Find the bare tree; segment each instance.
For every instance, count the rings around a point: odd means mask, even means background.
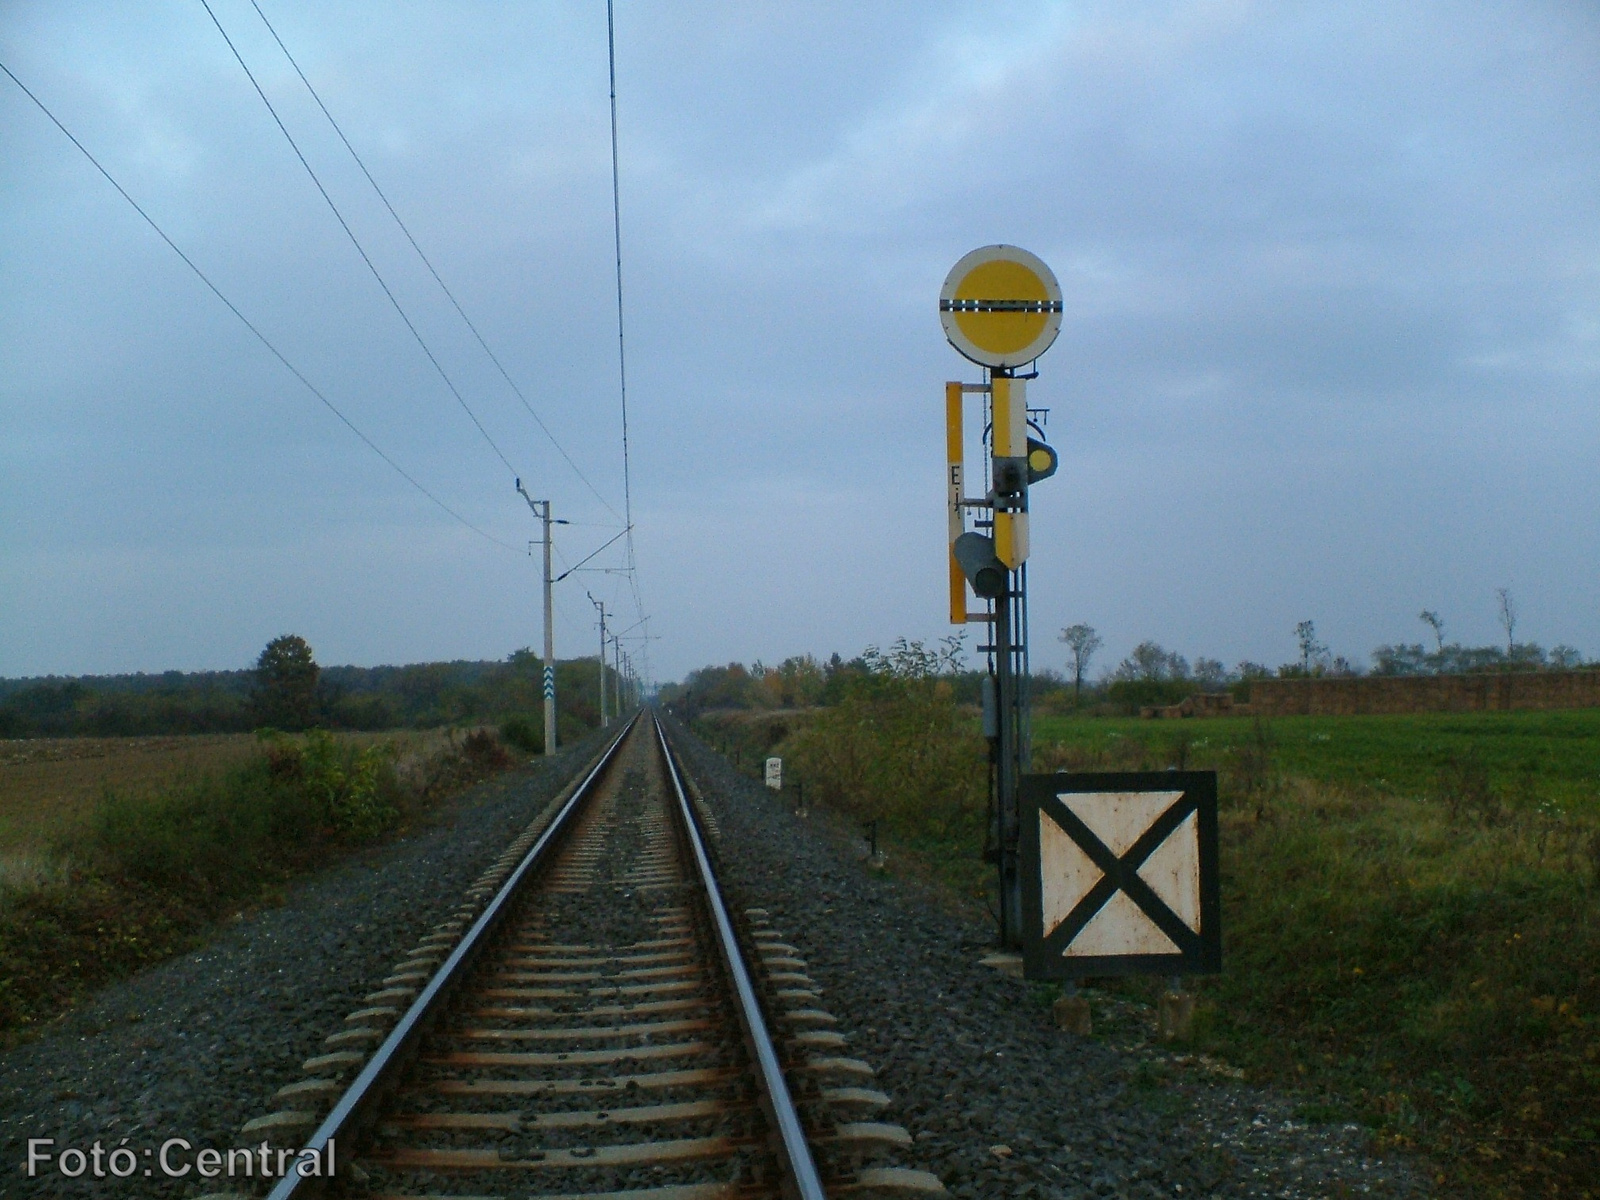
[[[1302,669],[1309,675],[1314,661],[1320,661],[1328,653],[1328,648],[1317,641],[1313,620],[1306,620],[1298,623],[1295,630],[1302,657]]]
[[[1442,654],[1442,631],[1444,623],[1436,611],[1424,609],[1419,615],[1419,619],[1431,627],[1436,639],[1436,650]]]
[[[1113,672],[1113,678],[1125,681],[1151,681],[1186,680],[1191,677],[1190,665],[1184,657],[1176,652],[1168,651],[1154,640],[1145,640],[1138,644]]]
[[[1080,623],[1064,628],[1057,639],[1066,644],[1071,654],[1074,685],[1074,705],[1080,701],[1082,679],[1087,670],[1093,654],[1103,645],[1103,641],[1091,625]]]
[[[1499,621],[1506,632],[1508,657],[1513,653],[1515,645],[1514,631],[1518,616],[1515,601],[1508,587],[1502,587],[1495,590],[1498,603]]]

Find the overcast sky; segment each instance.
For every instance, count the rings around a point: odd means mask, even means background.
[[[1495,588],[1513,589],[1519,637],[1599,655],[1600,10],[1588,3],[672,4],[619,0],[616,19],[632,479],[638,570],[656,679],[704,665],[945,635],[942,382],[979,377],[943,340],[936,299],[947,270],[975,245],[1010,241],[1051,263],[1066,296],[1063,329],[1032,387],[1063,466],[1033,493],[1032,617],[1036,664],[1061,666],[1060,626],[1087,620],[1107,639],[1097,670],[1149,637],[1187,655],[1278,663],[1295,657],[1294,623],[1310,618],[1334,651],[1362,661],[1377,643],[1430,637],[1417,612],[1438,609],[1448,639],[1496,641]],[[324,664],[500,657],[539,638],[534,522],[511,480],[555,501],[560,561],[571,566],[620,528],[622,490],[604,3],[259,3],[434,264],[593,490],[574,472],[494,370],[371,191],[247,0],[211,0],[215,13],[509,469],[449,392],[335,221],[199,0],[139,4],[0,2],[0,57],[259,329],[375,444],[488,538],[443,513],[364,445],[252,337],[13,83],[0,76],[0,675],[243,667],[278,633],[305,635]],[[583,573],[558,584],[558,654],[593,652],[592,593],[637,620],[625,578]]]

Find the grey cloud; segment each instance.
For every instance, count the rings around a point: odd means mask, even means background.
[[[1574,4],[1265,7],[1247,4],[1039,4],[1011,9],[999,25],[954,5],[697,7],[618,6],[624,220],[639,552],[664,677],[702,663],[942,634],[939,383],[972,373],[942,342],[932,304],[944,272],[966,248],[999,239],[1029,245],[1057,267],[1069,317],[1034,389],[1064,450],[1064,472],[1037,501],[1034,616],[1039,631],[1087,618],[1117,647],[1151,636],[1190,653],[1278,660],[1292,652],[1292,621],[1314,616],[1348,655],[1402,635],[1423,603],[1467,618],[1505,581],[1527,598],[1531,636],[1600,650],[1593,606],[1593,391],[1600,368],[1597,18]],[[271,634],[299,627],[326,657],[366,661],[500,654],[533,638],[529,564],[448,524],[297,389],[13,89],[0,96],[0,272],[21,284],[0,294],[1,551],[8,623],[0,673],[240,664]],[[619,504],[603,21],[580,5],[290,6],[267,7],[375,171],[557,433]],[[201,14],[175,4],[119,20],[82,5],[16,5],[0,50],[202,263],[369,432],[471,518],[514,546],[532,532],[507,478],[396,322]],[[486,425],[561,509],[597,526],[611,519],[559,462],[429,285],[243,4],[220,4],[224,19]],[[588,646],[586,605],[564,602],[562,644]],[[574,558],[601,531],[584,525],[566,534]]]

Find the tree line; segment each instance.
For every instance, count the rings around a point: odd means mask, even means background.
[[[1303,620],[1294,627],[1299,658],[1275,668],[1246,659],[1230,669],[1217,659],[1200,657],[1193,662],[1149,639],[1140,643],[1114,668],[1104,674],[1096,684],[1086,684],[1089,667],[1104,641],[1090,624],[1081,623],[1062,628],[1057,640],[1066,646],[1068,674],[1072,681],[1075,702],[1086,693],[1114,703],[1137,704],[1174,703],[1197,691],[1216,692],[1231,690],[1244,697],[1252,680],[1274,678],[1434,675],[1508,671],[1572,670],[1600,664],[1586,662],[1580,651],[1563,643],[1547,650],[1535,642],[1516,640],[1517,609],[1509,589],[1496,590],[1499,621],[1507,636],[1505,645],[1468,646],[1444,639],[1444,622],[1435,610],[1422,610],[1418,619],[1431,630],[1436,645],[1431,649],[1421,642],[1378,645],[1371,653],[1371,671],[1331,651],[1318,637],[1314,621]]]
[[[1127,712],[1145,705],[1177,703],[1194,693],[1231,691],[1242,700],[1257,679],[1450,674],[1474,672],[1560,670],[1600,666],[1565,644],[1546,650],[1536,642],[1516,640],[1517,610],[1509,589],[1497,591],[1498,614],[1507,639],[1505,645],[1469,646],[1444,640],[1444,623],[1435,610],[1423,610],[1419,617],[1435,637],[1432,649],[1421,643],[1384,644],[1372,650],[1370,671],[1330,650],[1319,638],[1313,620],[1299,621],[1294,630],[1299,657],[1275,668],[1246,659],[1230,668],[1219,659],[1203,656],[1191,660],[1151,639],[1139,642],[1121,661],[1092,679],[1089,673],[1105,641],[1091,624],[1078,623],[1062,628],[1056,640],[1065,646],[1065,670],[1036,666],[1027,682],[1036,710],[1067,711],[1091,705]],[[901,638],[886,652],[872,646],[848,661],[835,652],[826,661],[807,654],[787,658],[777,665],[732,663],[702,667],[689,673],[682,683],[663,686],[661,699],[689,718],[709,710],[833,707],[858,692],[861,681],[904,675],[913,661],[921,677],[939,676],[957,704],[978,704],[983,672],[964,666],[964,635],[955,635],[933,648]]]
[[[373,667],[319,666],[306,639],[290,634],[269,641],[253,668],[225,671],[0,680],[0,738],[158,735],[247,732],[265,727],[295,732],[303,729],[380,730],[491,723],[515,716],[542,723],[542,661],[528,649],[519,649],[502,661],[461,661]],[[558,718],[564,736],[573,736],[598,724],[599,667],[593,658],[557,661]],[[614,695],[615,673],[607,669],[608,700]]]

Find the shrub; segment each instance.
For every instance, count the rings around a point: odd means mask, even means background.
[[[864,820],[887,820],[890,828],[906,836],[945,839],[982,826],[986,780],[986,743],[973,729],[969,716],[956,704],[950,682],[936,675],[938,663],[915,643],[900,643],[890,655],[864,655],[871,669],[849,678],[837,703],[822,710],[793,738],[791,754],[797,770],[823,801]]]
[[[319,814],[334,832],[360,840],[381,834],[398,816],[397,791],[390,754],[375,745],[357,751],[336,741],[332,735],[323,730],[312,730],[307,736],[303,756],[303,786],[318,804]]]
[[[531,719],[522,717],[513,717],[500,724],[499,735],[502,741],[514,748],[528,754],[541,754],[545,751],[542,724],[536,725]]]
[[[486,729],[481,729],[470,732],[463,741],[462,753],[468,762],[479,769],[488,768],[499,769],[510,765],[510,759],[504,747],[493,733]]]
[[[324,864],[345,848],[372,839],[397,822],[413,796],[440,794],[485,776],[507,758],[496,738],[482,733],[420,764],[432,777],[425,788],[401,785],[390,746],[357,746],[316,730],[300,739],[263,729],[258,754],[226,774],[184,779],[150,791],[105,791],[82,836],[56,849],[63,864],[51,869],[13,859],[0,860],[0,1047],[23,1028],[48,1018],[91,989],[193,944],[208,921],[271,895],[271,889],[295,873]]]
[[[116,876],[166,890],[190,892],[203,906],[225,903],[258,890],[261,872],[287,871],[310,860],[320,842],[365,842],[389,828],[400,815],[402,795],[388,751],[376,746],[361,749],[341,743],[325,731],[312,730],[301,743],[271,731],[263,731],[261,756],[223,775],[210,776],[147,793],[106,792],[92,820],[84,857]]]
[[[1492,785],[1487,767],[1480,753],[1473,747],[1462,753],[1449,755],[1439,774],[1437,793],[1439,800],[1445,804],[1452,822],[1460,822],[1465,818],[1474,818],[1488,826],[1496,825],[1504,814],[1500,795]]]
[[[1133,709],[1148,705],[1170,705],[1179,703],[1199,690],[1198,684],[1188,679],[1152,679],[1118,679],[1107,686],[1106,697],[1110,703]]]
[[[1287,781],[1277,766],[1275,753],[1277,746],[1276,737],[1269,723],[1258,716],[1253,720],[1248,738],[1227,750],[1222,780],[1224,802],[1236,802],[1254,806],[1254,815],[1258,821],[1265,818],[1285,792]]]
[[[424,797],[435,797],[475,782],[512,765],[512,759],[494,733],[488,730],[473,730],[458,745],[454,730],[450,733],[451,744],[450,749],[436,756],[429,765],[421,790]]]
[[[316,806],[302,789],[273,779],[261,762],[218,777],[209,777],[162,792],[125,794],[107,790],[92,820],[88,858],[115,875],[165,890],[187,892],[205,906],[226,902],[257,887],[259,872],[280,862],[286,850],[315,835]]]

